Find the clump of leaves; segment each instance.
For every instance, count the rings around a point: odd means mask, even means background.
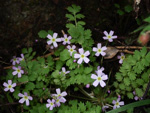
[[[147,85],[149,81],[149,76],[150,70],[149,65],[150,67],[150,52],[147,52],[147,51],[146,47],[143,47],[142,50],[138,51],[137,49],[134,53],[134,55],[129,55],[124,61],[121,67],[120,68],[119,72],[116,73],[116,77],[117,81],[113,83],[116,88],[116,92],[121,95],[127,96],[129,99],[133,99],[133,91],[135,91],[137,96],[140,97],[142,97],[146,89]]]
[[[88,49],[92,46],[94,42],[92,38],[91,37],[92,33],[91,35],[91,30],[87,29],[88,30],[84,29],[83,25],[84,27],[85,23],[86,22],[80,20],[83,19],[85,16],[84,15],[79,13],[81,9],[80,6],[73,5],[67,8],[67,10],[72,14],[66,14],[66,16],[68,19],[69,22],[70,23],[66,24],[67,29],[68,27],[68,32],[72,37],[72,41],[70,42],[75,43],[77,43],[81,45],[85,48]]]

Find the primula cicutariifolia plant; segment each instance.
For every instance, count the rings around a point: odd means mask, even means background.
[[[124,101],[121,101],[121,98],[127,94],[129,98],[133,99],[133,95],[132,92],[135,91],[135,93],[138,97],[142,96],[148,81],[148,77],[147,73],[149,72],[148,65],[149,67],[149,61],[146,61],[149,59],[150,53],[146,54],[148,53],[144,47],[140,52],[136,50],[134,55],[128,57],[124,62],[125,56],[122,52],[118,59],[120,64],[124,63],[123,64],[120,69],[116,76],[117,81],[113,83],[115,85],[118,98],[116,96],[116,92],[110,91],[111,85],[109,87],[108,83],[111,75],[111,71],[107,74],[104,73],[105,70],[103,66],[103,58],[106,54],[107,46],[108,42],[113,42],[117,37],[112,30],[110,32],[104,31],[104,35],[102,38],[107,41],[105,46],[99,43],[93,46],[94,42],[91,36],[91,30],[87,30],[84,28],[85,22],[81,20],[85,16],[79,13],[81,9],[79,6],[73,5],[66,9],[72,14],[65,14],[69,21],[66,25],[69,34],[65,34],[61,37],[56,33],[50,30],[49,31],[41,30],[38,34],[40,38],[47,39],[48,48],[47,48],[46,52],[50,50],[52,52],[47,54],[42,57],[35,58],[36,52],[32,52],[32,48],[26,49],[25,47],[22,51],[21,57],[14,56],[11,61],[13,66],[11,70],[9,68],[7,76],[2,78],[5,82],[3,83],[4,89],[7,93],[7,97],[10,102],[18,101],[19,103],[23,104],[22,108],[24,112],[37,113],[63,113],[71,113],[72,110],[75,113],[83,112],[96,113],[100,113],[102,108],[103,112],[107,109],[114,109],[118,108],[123,105],[124,105]]]
[[[121,67],[120,68],[119,72],[116,73],[116,77],[117,81],[113,83],[116,88],[116,92],[124,97],[126,96],[130,99],[140,100],[144,94],[146,90],[149,81],[150,67],[149,69],[150,63],[150,52],[147,52],[147,51],[146,47],[143,47],[142,50],[138,51],[137,49],[134,53],[134,55],[129,55],[124,61]]]

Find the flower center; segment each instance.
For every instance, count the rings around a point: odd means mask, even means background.
[[[15,58],[12,60],[17,61],[17,59]]]
[[[122,61],[124,58],[124,56],[121,56]]]
[[[116,106],[119,106],[119,102],[116,102]]]
[[[66,72],[63,72],[63,74],[66,74]]]
[[[101,49],[98,49],[99,54],[101,51]]]
[[[98,77],[97,80],[100,81],[101,79],[101,77]]]
[[[65,41],[68,42],[68,39],[66,38],[65,37]]]
[[[17,69],[17,72],[20,73],[20,69]]]
[[[52,38],[52,42],[55,42],[55,38]]]
[[[73,49],[71,47],[70,51],[73,52]]]
[[[13,87],[10,85],[8,85],[9,90],[11,88]]]
[[[59,99],[57,99],[56,101],[58,104],[59,100]]]
[[[81,56],[81,58],[84,58],[85,57],[83,53]]]
[[[53,103],[50,103],[51,106],[53,106]]]
[[[110,35],[107,36],[110,40],[111,36]]]
[[[28,96],[24,96],[24,99],[27,100],[28,98]]]

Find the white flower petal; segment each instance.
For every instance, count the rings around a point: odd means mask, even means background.
[[[56,38],[58,34],[56,33],[54,33],[53,36],[53,38]]]
[[[81,64],[83,61],[83,59],[81,58],[76,62],[79,64]]]
[[[16,75],[17,73],[17,71],[15,71],[11,74]]]
[[[105,82],[101,80],[100,83],[101,87],[107,86],[106,85],[106,83]]]
[[[90,53],[91,52],[87,51],[83,54],[86,56],[90,55]]]
[[[99,48],[101,48],[101,43],[98,43],[97,46]]]
[[[24,103],[25,99],[23,98],[19,100],[19,103]]]
[[[107,36],[108,36],[108,32],[106,31],[102,32]]]
[[[57,88],[56,90],[57,94],[60,94],[60,88]]]
[[[97,52],[98,49],[95,47],[93,47],[93,51]]]
[[[47,36],[47,38],[52,39],[52,37],[49,33]]]
[[[111,30],[109,34],[110,35],[112,36],[114,33],[115,32]]]
[[[93,86],[97,87],[99,82],[100,81],[96,80],[93,82]]]
[[[80,58],[81,55],[79,54],[74,54],[74,58]]]
[[[47,42],[48,45],[52,44],[52,41],[50,40],[48,41]]]
[[[55,48],[59,46],[58,45],[56,42],[53,42],[53,44]]]
[[[9,85],[5,82],[4,81],[3,86],[7,87]]]
[[[90,61],[87,57],[84,57],[84,62],[87,63]]]
[[[84,54],[84,52],[83,48],[80,48],[79,51],[80,54]]]
[[[94,74],[92,74],[91,78],[93,79],[97,79],[97,76]]]

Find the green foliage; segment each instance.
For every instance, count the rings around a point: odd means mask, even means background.
[[[123,7],[122,7],[118,4],[114,4],[114,5],[117,9],[117,13],[122,16],[123,15],[126,13],[131,13],[129,12],[133,11],[133,9],[131,5],[126,5]]]
[[[150,30],[150,16],[149,16],[142,21],[147,22],[145,23],[138,28],[131,33],[135,33],[141,31],[140,34],[144,34],[146,32]]]
[[[72,111],[75,113],[86,113],[84,112],[89,113],[101,113],[101,107],[99,106],[93,105],[93,104],[89,102],[83,103],[84,102],[79,102],[76,100],[71,100],[70,102],[69,100],[69,105],[68,106],[66,105],[62,105],[58,111],[58,113],[63,113],[61,112],[66,113],[72,113]]]
[[[146,47],[143,47],[142,50],[138,51],[137,49],[134,53],[134,55],[129,55],[124,61],[121,67],[120,68],[119,72],[116,73],[116,78],[117,82],[114,83],[114,87],[116,87],[116,91],[118,91],[118,89],[122,91],[123,89],[125,92],[125,94],[121,93],[123,92],[117,92],[120,94],[126,96],[127,94],[128,98],[133,99],[133,94],[131,93],[135,90],[137,96],[142,97],[145,91],[145,87],[143,87],[144,84],[148,84],[149,78],[149,74],[150,70],[149,65],[150,67],[150,61],[147,59],[150,59],[150,52],[147,52]],[[131,87],[128,87],[129,86]]]
[[[67,10],[72,14],[66,14],[66,16],[70,22],[71,23],[66,24],[67,29],[68,27],[68,32],[72,37],[72,38],[71,42],[73,43],[77,43],[81,45],[85,48],[89,49],[93,44],[94,43],[91,37],[92,33],[91,35],[91,30],[87,29],[86,31],[83,26],[85,25],[85,22],[83,21],[77,21],[84,18],[84,15],[79,13],[81,9],[80,6],[73,5],[67,8]]]

